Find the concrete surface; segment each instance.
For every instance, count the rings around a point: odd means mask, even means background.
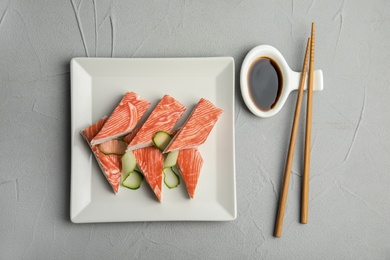
[[[0,259],[374,259],[390,259],[390,253],[390,159],[390,101],[390,75],[389,71],[390,45],[390,1],[252,1],[102,1],[96,0],[42,1],[2,0],[0,4],[0,243]],[[70,185],[70,59],[77,56],[102,57],[175,57],[232,56],[236,63],[236,146],[238,219],[231,222],[179,222],[157,223],[72,224],[69,219]],[[277,204],[285,162],[296,94],[292,93],[281,113],[269,119],[256,118],[244,105],[239,90],[239,69],[245,54],[257,44],[270,44],[279,49],[293,70],[300,70],[306,41],[312,20],[317,24],[316,51],[316,67],[324,72],[325,90],[314,95],[309,225],[299,224],[300,188],[303,147],[303,119],[300,127],[282,239],[272,237]]]

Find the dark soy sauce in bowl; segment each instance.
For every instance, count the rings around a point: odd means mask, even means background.
[[[279,98],[282,91],[283,83],[283,79],[281,71],[277,63],[273,60],[267,57],[261,57],[256,60],[250,65],[248,77],[249,93],[253,102],[260,110],[267,111],[273,108],[276,104]]]

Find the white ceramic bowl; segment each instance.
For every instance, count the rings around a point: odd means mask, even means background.
[[[281,109],[285,103],[291,91],[298,90],[301,72],[296,72],[291,70],[281,53],[274,47],[267,45],[259,45],[251,50],[246,56],[241,67],[240,79],[241,91],[245,103],[250,111],[257,116],[266,118],[277,114]],[[282,74],[283,80],[283,84],[281,93],[279,99],[272,109],[265,111],[258,108],[253,101],[251,97],[248,82],[248,74],[252,63],[262,57],[272,58],[278,65]],[[323,88],[323,74],[321,70],[314,70],[314,80],[313,91],[321,91]],[[307,87],[307,81],[306,79],[305,90]]]

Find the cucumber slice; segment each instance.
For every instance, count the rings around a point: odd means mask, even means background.
[[[178,159],[179,150],[175,150],[177,151],[173,151],[168,153],[166,158],[164,162],[163,168],[170,168],[176,165],[177,157]]]
[[[171,140],[172,139],[172,135],[167,132],[163,131],[159,131],[155,133],[152,139],[153,143],[159,150],[163,151],[167,146]]]
[[[137,171],[133,171],[128,174],[128,175],[124,180],[122,183],[123,186],[128,188],[134,190],[138,189],[141,185],[143,179],[143,175],[139,172]]]
[[[127,151],[122,157],[122,173],[126,175],[125,176],[131,172],[133,172],[135,169],[137,164],[136,160],[132,151]]]
[[[178,175],[174,172],[173,168],[165,168],[163,169],[164,177],[164,182],[166,186],[170,189],[175,188],[180,184],[180,179]]]
[[[98,145],[99,150],[104,154],[107,155],[113,155],[111,154],[119,155],[123,155],[127,146],[125,142],[115,139],[111,139],[113,140],[109,140]]]

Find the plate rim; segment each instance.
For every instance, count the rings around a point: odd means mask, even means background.
[[[127,58],[91,57],[76,57],[71,59],[70,65],[71,69],[70,73],[71,81],[70,79],[71,85],[70,89],[71,93],[71,173],[70,175],[71,179],[70,218],[73,223],[86,223],[121,222],[158,221],[229,221],[237,219],[237,201],[236,178],[235,144],[235,118],[234,114],[235,108],[235,63],[233,57],[224,56],[222,57],[179,57],[157,58]],[[231,94],[232,100],[228,101],[232,106],[232,113],[231,117],[232,123],[232,155],[233,161],[232,163],[233,167],[232,171],[233,185],[233,199],[232,203],[233,207],[232,212],[229,211],[226,218],[195,219],[164,219],[142,220],[126,220],[120,221],[114,220],[92,221],[78,221],[79,215],[91,205],[91,201],[81,210],[76,214],[74,211],[74,206],[76,198],[74,193],[75,185],[73,182],[74,178],[74,167],[73,169],[74,160],[73,156],[74,152],[73,150],[74,136],[75,132],[77,131],[74,126],[74,118],[73,114],[77,111],[74,111],[75,93],[78,90],[75,90],[77,83],[74,75],[76,70],[75,66],[77,64],[81,67],[83,66],[77,61],[82,61],[85,60],[94,60],[103,62],[107,60],[113,61],[118,60],[135,62],[143,60],[152,61],[161,61],[159,62],[168,61],[184,61],[201,60],[205,61],[212,60],[225,60],[231,64],[232,68],[230,81],[232,85]],[[92,81],[92,76],[86,70],[85,72],[90,76]]]

